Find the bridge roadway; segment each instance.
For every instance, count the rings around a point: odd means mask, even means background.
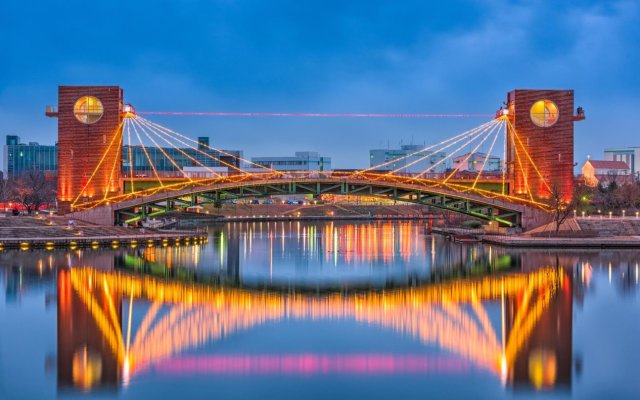
[[[528,229],[549,221],[545,204],[526,199],[475,188],[458,183],[445,183],[437,180],[375,173],[323,174],[305,173],[251,174],[189,181],[118,196],[103,200],[92,201],[76,205],[73,215],[77,219],[107,225],[130,223],[149,217],[154,217],[170,211],[191,206],[249,197],[262,197],[276,195],[311,195],[318,196],[324,194],[349,195],[360,195],[419,204],[464,214],[509,227],[518,226]]]

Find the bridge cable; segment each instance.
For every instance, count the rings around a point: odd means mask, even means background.
[[[441,164],[452,158],[456,154],[460,151],[465,147],[469,145],[476,140],[484,135],[490,129],[495,125],[495,121],[491,121],[493,122],[488,126],[483,129],[476,134],[470,139],[454,150],[447,156],[424,170],[417,175],[418,178],[424,176],[425,174]],[[456,144],[462,140],[458,140],[450,145]],[[449,144],[446,148],[450,147]]]
[[[143,131],[145,134],[151,141],[161,152],[177,170],[181,172],[184,177],[189,181],[192,181],[191,177],[188,176],[172,157],[160,146],[158,144],[146,131]],[[134,126],[139,123],[134,119]],[[142,144],[143,146],[144,148],[144,144]]]
[[[174,144],[163,136],[159,134],[156,130],[151,128],[144,124],[139,121],[135,121],[140,124],[141,129],[147,128],[149,132],[165,142],[172,148],[176,150],[182,154],[190,160],[196,164],[206,169],[217,177],[223,176],[190,155],[182,149]]]
[[[549,191],[551,191],[551,188],[548,183],[539,170],[537,166],[534,162],[531,156],[527,150],[519,135],[518,135],[516,130],[513,126],[510,121],[507,120],[508,124],[512,127],[512,130],[516,139],[517,140],[530,163],[533,167],[535,171],[538,176],[546,186]]]
[[[130,130],[130,124],[127,124],[127,133],[128,145],[129,167],[129,175],[131,188],[131,192],[129,193],[135,193],[134,180],[133,175],[134,177],[133,168],[133,154],[131,137]]]
[[[506,181],[506,176],[508,168],[507,152],[508,146],[508,132],[509,122],[507,119],[507,124],[504,125],[503,130],[503,148],[502,171],[502,195],[505,195]]]
[[[465,155],[462,156],[465,157],[453,171],[444,179],[443,184],[446,184],[461,168],[481,146],[493,133],[499,125],[495,123],[489,131],[475,147]]]
[[[501,129],[498,129],[488,150],[484,159],[472,186],[472,189],[476,189],[475,188],[488,162],[496,142],[501,133]],[[501,128],[505,125],[503,122],[501,125],[500,123],[500,128]]]
[[[529,186],[527,175],[524,169],[520,155],[515,142],[513,126],[510,124],[511,129],[511,133],[510,138],[515,153],[517,164],[519,165],[520,171],[522,175],[526,191],[530,197],[531,201],[535,201],[531,190]]]
[[[109,144],[106,150],[102,155],[96,167],[92,172],[92,173],[80,192],[78,194],[71,205],[73,207],[77,203],[80,198],[84,194],[86,195],[85,191],[97,173],[109,152],[109,151],[119,136],[117,132],[119,131],[122,126],[122,121],[116,128],[116,131]]]
[[[474,114],[456,113],[451,114],[441,113],[351,113],[285,113],[263,112],[198,112],[176,111],[137,111],[136,113],[140,115],[160,115],[183,116],[203,116],[226,117],[301,117],[324,118],[339,118],[343,117],[352,118],[463,118],[492,117],[494,114],[486,114],[478,113]]]
[[[124,127],[125,121],[123,120],[120,125],[121,127],[118,132],[119,139],[117,139],[118,144],[119,143],[110,172],[108,186],[109,184],[108,191],[106,189],[102,200],[107,200],[111,192],[115,192],[114,187],[114,181],[113,177],[117,166],[120,161],[121,164],[123,155],[122,153],[123,149],[122,147],[124,134]],[[117,183],[118,189],[120,185],[119,179]]]
[[[135,134],[138,139],[139,142],[145,156],[148,161],[151,168],[153,172],[156,177],[160,187],[163,187],[164,185],[161,178],[160,177],[150,156],[148,153],[140,136],[134,120],[132,119],[133,122],[131,122]]]
[[[444,146],[441,146],[437,149],[401,167],[395,169],[386,174],[394,174],[405,168],[409,167],[423,161],[428,158],[451,147],[465,139],[468,139],[462,146],[442,159],[428,168],[417,176],[420,177],[453,157],[458,150],[465,147],[480,137],[495,125],[493,120],[487,124],[477,128],[470,130],[468,134]]]
[[[279,173],[280,172],[273,169],[253,162],[225,151],[221,149],[215,148],[203,143],[203,147],[231,157],[240,161],[244,161],[244,162],[262,169],[266,169],[267,171]],[[186,140],[190,141],[199,145],[198,141],[191,138],[180,133],[146,119],[142,118],[142,120],[150,124],[158,129],[161,129],[178,136]]]
[[[181,140],[175,136],[167,132],[167,129],[161,127],[157,127],[153,125],[147,120],[141,118],[140,123],[144,125],[149,129],[155,132],[157,136],[161,134],[171,139],[179,142],[191,149],[196,151],[201,154],[221,164],[234,169],[242,173],[249,173],[232,164],[226,162],[221,159],[199,149]],[[171,144],[166,138],[164,140],[170,143],[170,145],[177,149],[180,149],[175,144]],[[221,176],[220,173],[216,175]]]
[[[373,170],[377,170],[392,163],[409,158],[424,152],[433,148],[449,142],[458,138],[468,136],[473,132],[482,128],[492,123],[493,120],[474,128],[466,131],[447,139],[433,145],[428,146],[421,149],[408,154],[407,155],[384,162],[359,171],[356,171],[355,174],[359,174],[368,172]]]

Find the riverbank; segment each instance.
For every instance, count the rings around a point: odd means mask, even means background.
[[[140,229],[111,226],[113,227],[99,226],[80,221],[74,221],[71,225],[68,219],[63,217],[37,215],[39,216],[13,216],[0,218],[0,249],[21,249],[25,250],[36,248],[52,249],[57,248],[107,247],[116,248],[122,246],[132,247],[143,246],[162,246],[192,244],[207,242],[207,235],[199,230],[179,231],[165,231],[154,229]]]
[[[483,243],[498,245],[508,247],[531,248],[552,248],[573,249],[588,248],[593,249],[597,248],[601,249],[620,248],[640,248],[640,236],[620,236],[575,238],[567,237],[534,237],[522,235],[505,236],[489,235],[485,235],[479,240]]]
[[[538,228],[521,234],[505,235],[500,235],[480,229],[473,230],[449,227],[443,228],[434,228],[433,231],[444,235],[453,241],[468,242],[472,241],[509,247],[530,248],[555,248],[572,249],[590,248],[595,249],[618,248],[640,248],[640,219],[635,217],[587,218],[570,218],[565,221],[557,232],[553,223]]]

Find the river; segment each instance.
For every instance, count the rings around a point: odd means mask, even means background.
[[[628,250],[517,250],[479,244],[457,244],[431,232],[427,222],[321,222],[230,223],[210,226],[208,243],[186,246],[38,251],[2,251],[0,257],[0,399],[40,399],[73,397],[137,399],[352,398],[458,398],[462,399],[543,398],[640,398],[640,325],[639,272],[640,252]]]

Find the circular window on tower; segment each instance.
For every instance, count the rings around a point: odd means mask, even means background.
[[[74,114],[77,119],[81,122],[85,124],[92,124],[100,120],[104,112],[103,106],[100,100],[95,97],[91,96],[84,96],[77,100],[74,106]]]
[[[558,108],[555,103],[549,100],[539,100],[534,103],[530,111],[530,115],[532,122],[536,125],[540,127],[549,127],[553,125],[557,122],[559,117],[559,113]]]

